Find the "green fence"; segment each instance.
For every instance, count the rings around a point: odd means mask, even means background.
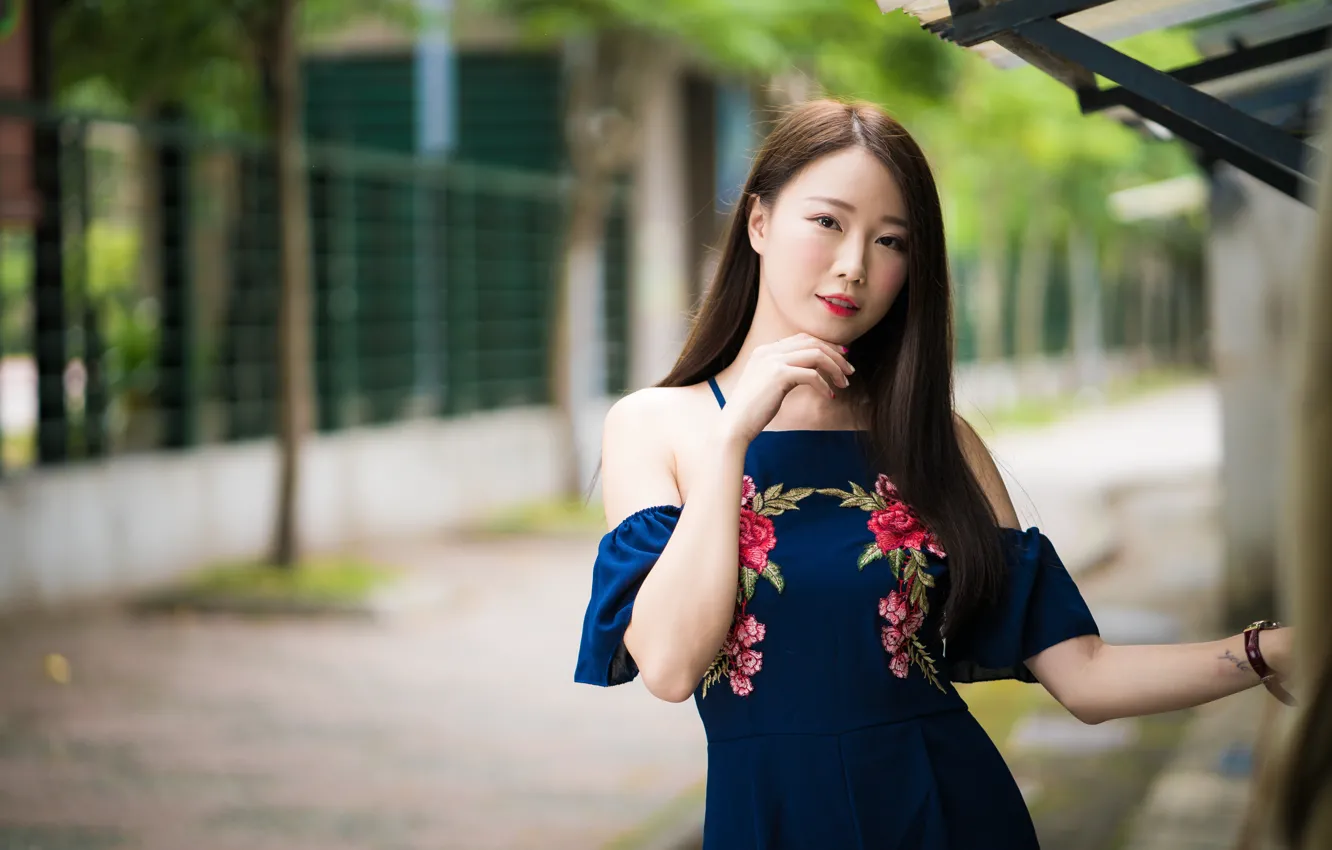
[[[11,377],[36,364],[40,442],[12,424],[5,438],[8,465],[265,437],[275,430],[278,240],[274,164],[270,150],[247,140],[207,138],[172,129],[64,116],[50,119],[4,118],[0,123],[31,125],[52,144],[35,152],[63,213],[56,233],[11,219],[0,232],[0,352]],[[328,431],[422,416],[450,416],[504,407],[550,403],[548,337],[570,184],[556,176],[315,146],[309,153],[315,375],[318,428]],[[606,261],[607,392],[621,391],[625,383],[627,231],[623,194],[611,214]],[[0,186],[28,172],[29,162],[0,159]]]
[[[1204,368],[1208,362],[1206,282],[1201,229],[1183,220],[1122,226],[1098,248],[1093,281],[1099,293],[1102,346],[1111,351],[1137,351],[1157,362],[1192,368]],[[1073,350],[1075,310],[1066,244],[1061,241],[1052,242],[1040,313],[1040,354],[1055,357]],[[974,251],[955,250],[950,260],[954,293],[954,322],[957,362],[970,363],[979,359],[979,317],[976,310],[976,283],[980,262]],[[1002,358],[1018,357],[1020,239],[1014,236],[1003,256],[998,334]]]

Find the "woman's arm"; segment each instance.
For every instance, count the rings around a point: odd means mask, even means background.
[[[1026,665],[1048,691],[1078,719],[1092,724],[1119,717],[1139,716],[1196,706],[1248,689],[1260,681],[1247,662],[1242,634],[1211,642],[1168,645],[1109,645],[1093,634],[1064,641],[1026,660]],[[1013,505],[989,451],[968,424],[958,418],[958,441],[973,471],[990,500],[1000,525],[1014,527],[1018,525]],[[1264,659],[1277,674],[1290,670],[1290,629],[1265,630],[1259,638]]]
[[[720,426],[707,442],[706,454],[689,474],[689,498],[668,544],[638,590],[624,642],[650,692],[663,700],[678,702],[688,700],[724,641],[732,620],[737,586],[737,559],[742,476],[746,442],[726,438]],[[665,423],[670,422],[663,394],[681,391],[652,389],[630,395],[616,403],[606,419],[603,443],[603,498],[608,522],[612,527],[642,507],[682,503]]]
[[[688,700],[718,653],[732,624],[738,584],[741,493],[745,455],[750,442],[772,420],[789,392],[802,385],[831,396],[833,386],[844,388],[853,369],[835,346],[804,333],[757,347],[747,359],[723,412],[701,424],[670,414],[673,389],[653,389],[637,392],[618,402],[607,417],[603,449],[603,494],[608,522],[615,524],[638,509],[665,503],[684,504],[678,482],[687,475],[689,496],[666,548],[637,591],[624,641],[651,693],[666,701]],[[678,470],[670,436],[672,428],[704,428],[701,450],[691,447],[689,455],[695,468]]]
[[[1027,660],[1027,666],[1037,678],[1077,719],[1093,724],[1116,718],[1146,715],[1196,706],[1248,689],[1261,681],[1246,661],[1243,634],[1215,641],[1169,645],[1111,645],[1092,635],[1067,640],[1049,648]],[[1259,638],[1264,659],[1277,674],[1290,669],[1291,629],[1264,630]]]

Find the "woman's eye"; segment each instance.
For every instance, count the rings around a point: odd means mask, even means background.
[[[906,247],[903,241],[900,237],[894,236],[884,236],[879,239],[878,243],[897,250],[902,250]]]
[[[814,219],[820,226],[827,228],[838,226],[836,220],[829,216],[820,216]]]

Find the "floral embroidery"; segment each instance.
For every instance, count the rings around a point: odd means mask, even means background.
[[[751,476],[743,477],[739,535],[739,578],[735,613],[731,631],[703,679],[702,692],[706,697],[708,689],[726,677],[735,695],[746,696],[753,692],[753,676],[762,669],[762,652],[752,648],[765,637],[766,627],[746,610],[748,601],[753,597],[760,577],[768,581],[781,594],[785,586],[781,568],[767,557],[777,543],[772,518],[790,510],[798,510],[797,503],[815,492],[813,488],[793,488],[785,491],[782,484],[773,485],[760,494]]]
[[[914,512],[898,495],[898,491],[886,475],[879,474],[873,494],[852,481],[850,492],[836,489],[819,489],[819,493],[840,498],[842,507],[853,507],[870,512],[867,527],[874,537],[858,558],[857,567],[862,570],[870,563],[886,558],[898,583],[896,588],[879,601],[879,616],[888,622],[881,629],[882,644],[890,657],[890,671],[899,678],[906,678],[913,663],[920,668],[928,681],[942,691],[934,661],[919,638],[918,633],[929,612],[928,588],[935,586],[935,578],[928,573],[925,551],[941,557],[945,554],[937,539]]]

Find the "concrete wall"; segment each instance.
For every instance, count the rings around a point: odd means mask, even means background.
[[[146,454],[18,476],[0,484],[0,607],[60,602],[157,583],[192,567],[228,559],[253,557],[266,551],[270,535],[277,480],[275,443],[260,442],[170,454]],[[428,534],[502,506],[551,495],[558,484],[553,416],[544,409],[522,409],[446,421],[420,421],[313,438],[305,455],[301,519],[305,542],[313,549],[331,549],[357,540]]]
[[[1282,458],[1283,416],[1287,406],[1290,379],[1285,341],[1291,333],[1293,298],[1306,267],[1315,219],[1311,209],[1229,166],[1220,166],[1213,186],[1207,256],[1212,349],[1222,409],[1222,525],[1225,535],[1227,587],[1227,626],[1237,628],[1259,616],[1271,616],[1276,609],[1275,565]]]

